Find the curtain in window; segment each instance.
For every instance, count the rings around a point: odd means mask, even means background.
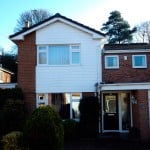
[[[49,46],[48,49],[48,64],[51,65],[64,65],[69,64],[69,46],[65,45],[58,45],[60,46],[56,45],[58,46]]]

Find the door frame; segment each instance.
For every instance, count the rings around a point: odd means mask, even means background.
[[[101,119],[99,119],[103,122],[101,122],[101,126],[100,128],[102,133],[107,132],[116,132],[125,133],[130,131],[128,130],[123,130],[122,128],[122,124],[121,109],[121,99],[120,101],[121,97],[121,93],[129,93],[130,95],[130,103],[129,101],[130,105],[130,124],[131,128],[133,125],[132,110],[131,95],[131,91],[103,91],[101,94],[101,117],[100,115]],[[108,93],[112,94],[110,93],[114,94],[117,94],[118,98],[118,115],[119,119],[118,117],[119,125],[119,129],[117,130],[104,130],[104,111],[103,107],[104,107],[103,101],[104,103],[103,98],[103,94],[110,94]]]

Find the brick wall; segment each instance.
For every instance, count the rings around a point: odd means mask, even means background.
[[[105,54],[103,55],[102,64],[102,78],[103,82],[110,83],[133,82],[150,82],[150,53],[146,53],[147,55],[147,68],[143,68],[138,69],[132,68],[132,55],[134,55],[133,53],[123,54],[118,54],[114,53],[116,54]],[[106,55],[119,55],[119,69],[105,69],[105,64],[104,60]],[[127,56],[127,60],[124,60],[124,56]],[[137,54],[146,54],[144,53],[134,53]]]
[[[131,94],[135,94],[134,95],[137,100],[137,104],[133,104],[133,126],[139,128],[141,132],[141,134],[142,140],[146,140],[150,138],[149,120],[148,103],[148,91],[146,90],[135,90],[137,91],[133,91],[135,92]]]
[[[17,41],[16,43],[18,46],[18,86],[21,87],[25,95],[25,102],[27,106],[28,109],[31,110],[36,106],[35,86],[35,74],[36,58],[36,53],[35,36],[35,32],[31,32],[33,33],[26,35],[23,41]]]

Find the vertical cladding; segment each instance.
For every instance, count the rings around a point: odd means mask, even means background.
[[[28,109],[32,109],[31,110],[36,107],[35,98],[36,100],[35,93],[35,74],[36,58],[36,53],[35,36],[35,32],[32,32],[32,33],[25,37],[23,41],[18,41],[16,42],[18,46],[18,86],[22,88],[25,95],[25,102],[27,105]]]

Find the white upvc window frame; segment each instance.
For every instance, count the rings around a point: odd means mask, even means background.
[[[132,67],[135,68],[147,68],[147,59],[146,55],[142,54],[140,55],[132,55]],[[145,58],[145,60],[144,65],[140,66],[136,66],[135,63],[135,57],[140,57],[140,56]]]
[[[73,102],[79,102],[80,103],[81,98],[82,100],[82,93],[78,92],[74,92],[76,93],[70,93],[70,118],[75,120],[78,121],[79,121],[79,118],[73,118],[73,112],[72,114],[73,106]],[[75,94],[79,94],[80,96],[80,98],[78,99],[74,99],[73,96]]]
[[[39,45],[41,46],[37,46],[37,65],[42,66],[49,64],[48,63],[48,47],[45,45]],[[46,55],[46,59],[47,59],[45,64],[40,64],[40,62],[39,57],[40,53],[45,53]],[[45,50],[40,50],[40,47],[45,47]]]
[[[70,45],[70,64],[73,65],[79,65],[81,62],[81,55],[80,52],[81,54],[80,49],[80,45]],[[79,62],[77,63],[73,63],[73,53],[79,53]]]
[[[105,57],[105,69],[118,69],[119,67],[119,56],[117,55],[108,55],[106,56]],[[107,58],[108,59],[109,58],[116,58],[117,59],[116,62],[117,60],[117,65],[115,66],[108,66]]]
[[[49,60],[48,55],[48,47],[52,45],[38,45],[37,48],[37,66],[46,66],[44,65],[51,66],[59,66],[74,65],[80,65],[81,63],[81,53],[80,46],[81,48],[80,44],[62,44],[65,45],[69,46],[69,64],[58,64],[60,65],[54,64],[55,65],[48,64],[48,58]],[[39,57],[40,53],[45,53],[46,55],[46,60],[47,58],[46,63],[42,64],[40,64],[40,62]],[[79,61],[78,63],[74,63],[72,62],[73,60],[73,55],[74,51],[75,53],[79,53]],[[40,50],[40,47],[45,47],[45,50]],[[61,44],[56,44],[58,45],[54,45],[56,46],[63,45]]]

